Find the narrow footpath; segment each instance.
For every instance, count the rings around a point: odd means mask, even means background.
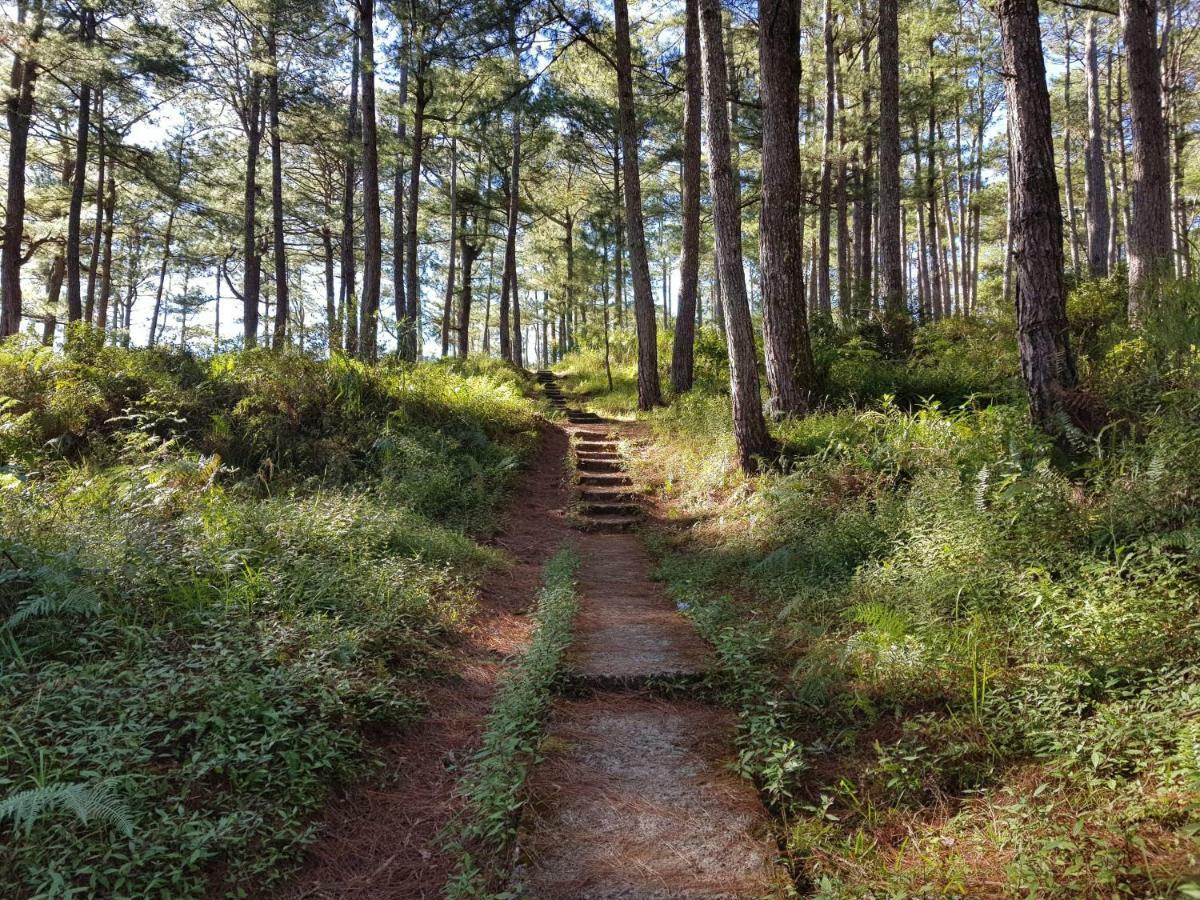
[[[652,578],[652,562],[637,531],[643,516],[643,507],[618,451],[621,428],[592,413],[570,408],[552,373],[537,373],[549,400],[566,414],[578,472],[574,509],[581,563],[578,575],[580,611],[568,660],[570,691],[553,706],[543,746],[544,758],[530,779],[530,802],[520,828],[514,888],[536,898],[744,898],[777,896],[785,879],[776,866],[764,810],[753,787],[730,772],[727,765],[733,751],[734,716],[726,709],[682,698],[678,687],[701,678],[718,664],[711,651]]]

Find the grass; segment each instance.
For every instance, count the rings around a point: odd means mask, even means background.
[[[546,563],[535,615],[535,631],[529,648],[504,678],[497,700],[487,719],[481,746],[471,759],[458,786],[467,806],[462,820],[456,824],[453,841],[460,859],[457,871],[446,887],[448,898],[475,898],[495,895],[507,870],[505,856],[516,834],[526,776],[536,761],[544,721],[561,668],[563,654],[571,640],[577,605],[574,576],[579,560],[573,549],[564,546]]]
[[[421,715],[423,685],[443,672],[445,659],[474,608],[474,584],[500,557],[475,542],[492,527],[497,503],[533,442],[534,411],[517,376],[491,364],[368,367],[339,357],[330,362],[263,352],[203,359],[166,352],[79,346],[69,356],[13,343],[0,352],[0,705],[0,894],[7,896],[208,896],[260,890],[286,876],[313,835],[314,815],[335,786],[370,772],[372,733],[408,725]]]
[[[772,426],[784,452],[780,468],[750,480],[735,471],[726,392],[720,379],[704,377],[693,392],[643,417],[654,440],[640,458],[640,478],[655,485],[679,523],[657,539],[660,576],[723,659],[726,700],[739,711],[738,768],[761,787],[800,890],[822,897],[964,895],[1168,897],[1195,891],[1200,864],[1199,672],[1200,622],[1200,356],[1169,327],[1131,333],[1112,313],[1109,284],[1073,296],[1088,388],[1109,407],[1112,422],[1099,437],[1077,436],[1069,457],[1028,425],[1004,323],[952,323],[917,332],[917,353],[908,361],[889,361],[872,350],[869,333],[818,334],[817,354],[827,381],[822,409],[809,417]],[[593,402],[622,407],[626,394]]]

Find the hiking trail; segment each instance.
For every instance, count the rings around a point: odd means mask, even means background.
[[[742,898],[772,896],[783,880],[775,864],[776,849],[768,834],[767,815],[753,787],[726,766],[733,749],[734,719],[728,710],[687,698],[677,689],[700,680],[718,665],[713,653],[652,578],[653,564],[637,531],[645,512],[618,449],[622,428],[592,413],[571,408],[551,372],[537,375],[550,402],[566,414],[578,474],[574,523],[583,532],[575,541],[582,561],[577,575],[580,610],[567,660],[568,690],[556,700],[548,721],[542,759],[527,785],[530,801],[520,827],[514,887],[536,898]]]

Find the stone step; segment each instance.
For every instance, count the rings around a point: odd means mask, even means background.
[[[578,493],[582,500],[590,502],[606,502],[637,501],[640,496],[637,492],[631,489],[631,485],[621,484],[611,484],[613,485],[591,486],[581,487]]]
[[[623,516],[640,516],[644,511],[637,503],[586,502],[580,508],[581,514],[588,517]]]
[[[626,515],[581,515],[575,518],[575,527],[586,531],[614,533],[630,530],[638,526],[642,517]]]
[[[577,450],[575,455],[579,458],[599,459],[616,461],[622,459],[617,451],[585,451]]]
[[[621,463],[604,460],[580,459],[577,464],[579,470],[584,472],[595,473],[617,473],[622,471]]]
[[[614,455],[610,456],[606,456],[586,454],[577,454],[576,459],[578,463],[600,464],[610,464],[618,467],[619,470],[624,470],[624,465],[622,460],[618,457]]]
[[[616,442],[610,441],[580,440],[575,445],[577,452],[607,452],[616,451],[618,446]]]
[[[582,486],[596,487],[603,486],[627,487],[632,486],[633,482],[631,478],[623,472],[611,473],[595,473],[579,472],[578,483]]]
[[[574,411],[570,415],[571,421],[583,424],[599,424],[605,422],[602,418],[593,413],[589,413]]]

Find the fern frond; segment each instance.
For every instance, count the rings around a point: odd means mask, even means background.
[[[853,621],[884,636],[893,641],[900,641],[907,635],[911,627],[911,622],[908,616],[896,609],[877,602],[870,602],[857,605],[852,614]]]
[[[105,781],[93,787],[73,781],[16,792],[0,801],[0,822],[11,820],[15,828],[24,827],[27,834],[38,821],[49,813],[60,810],[71,812],[85,825],[94,820],[109,825],[127,837],[133,835],[133,823],[131,814],[111,783]]]

